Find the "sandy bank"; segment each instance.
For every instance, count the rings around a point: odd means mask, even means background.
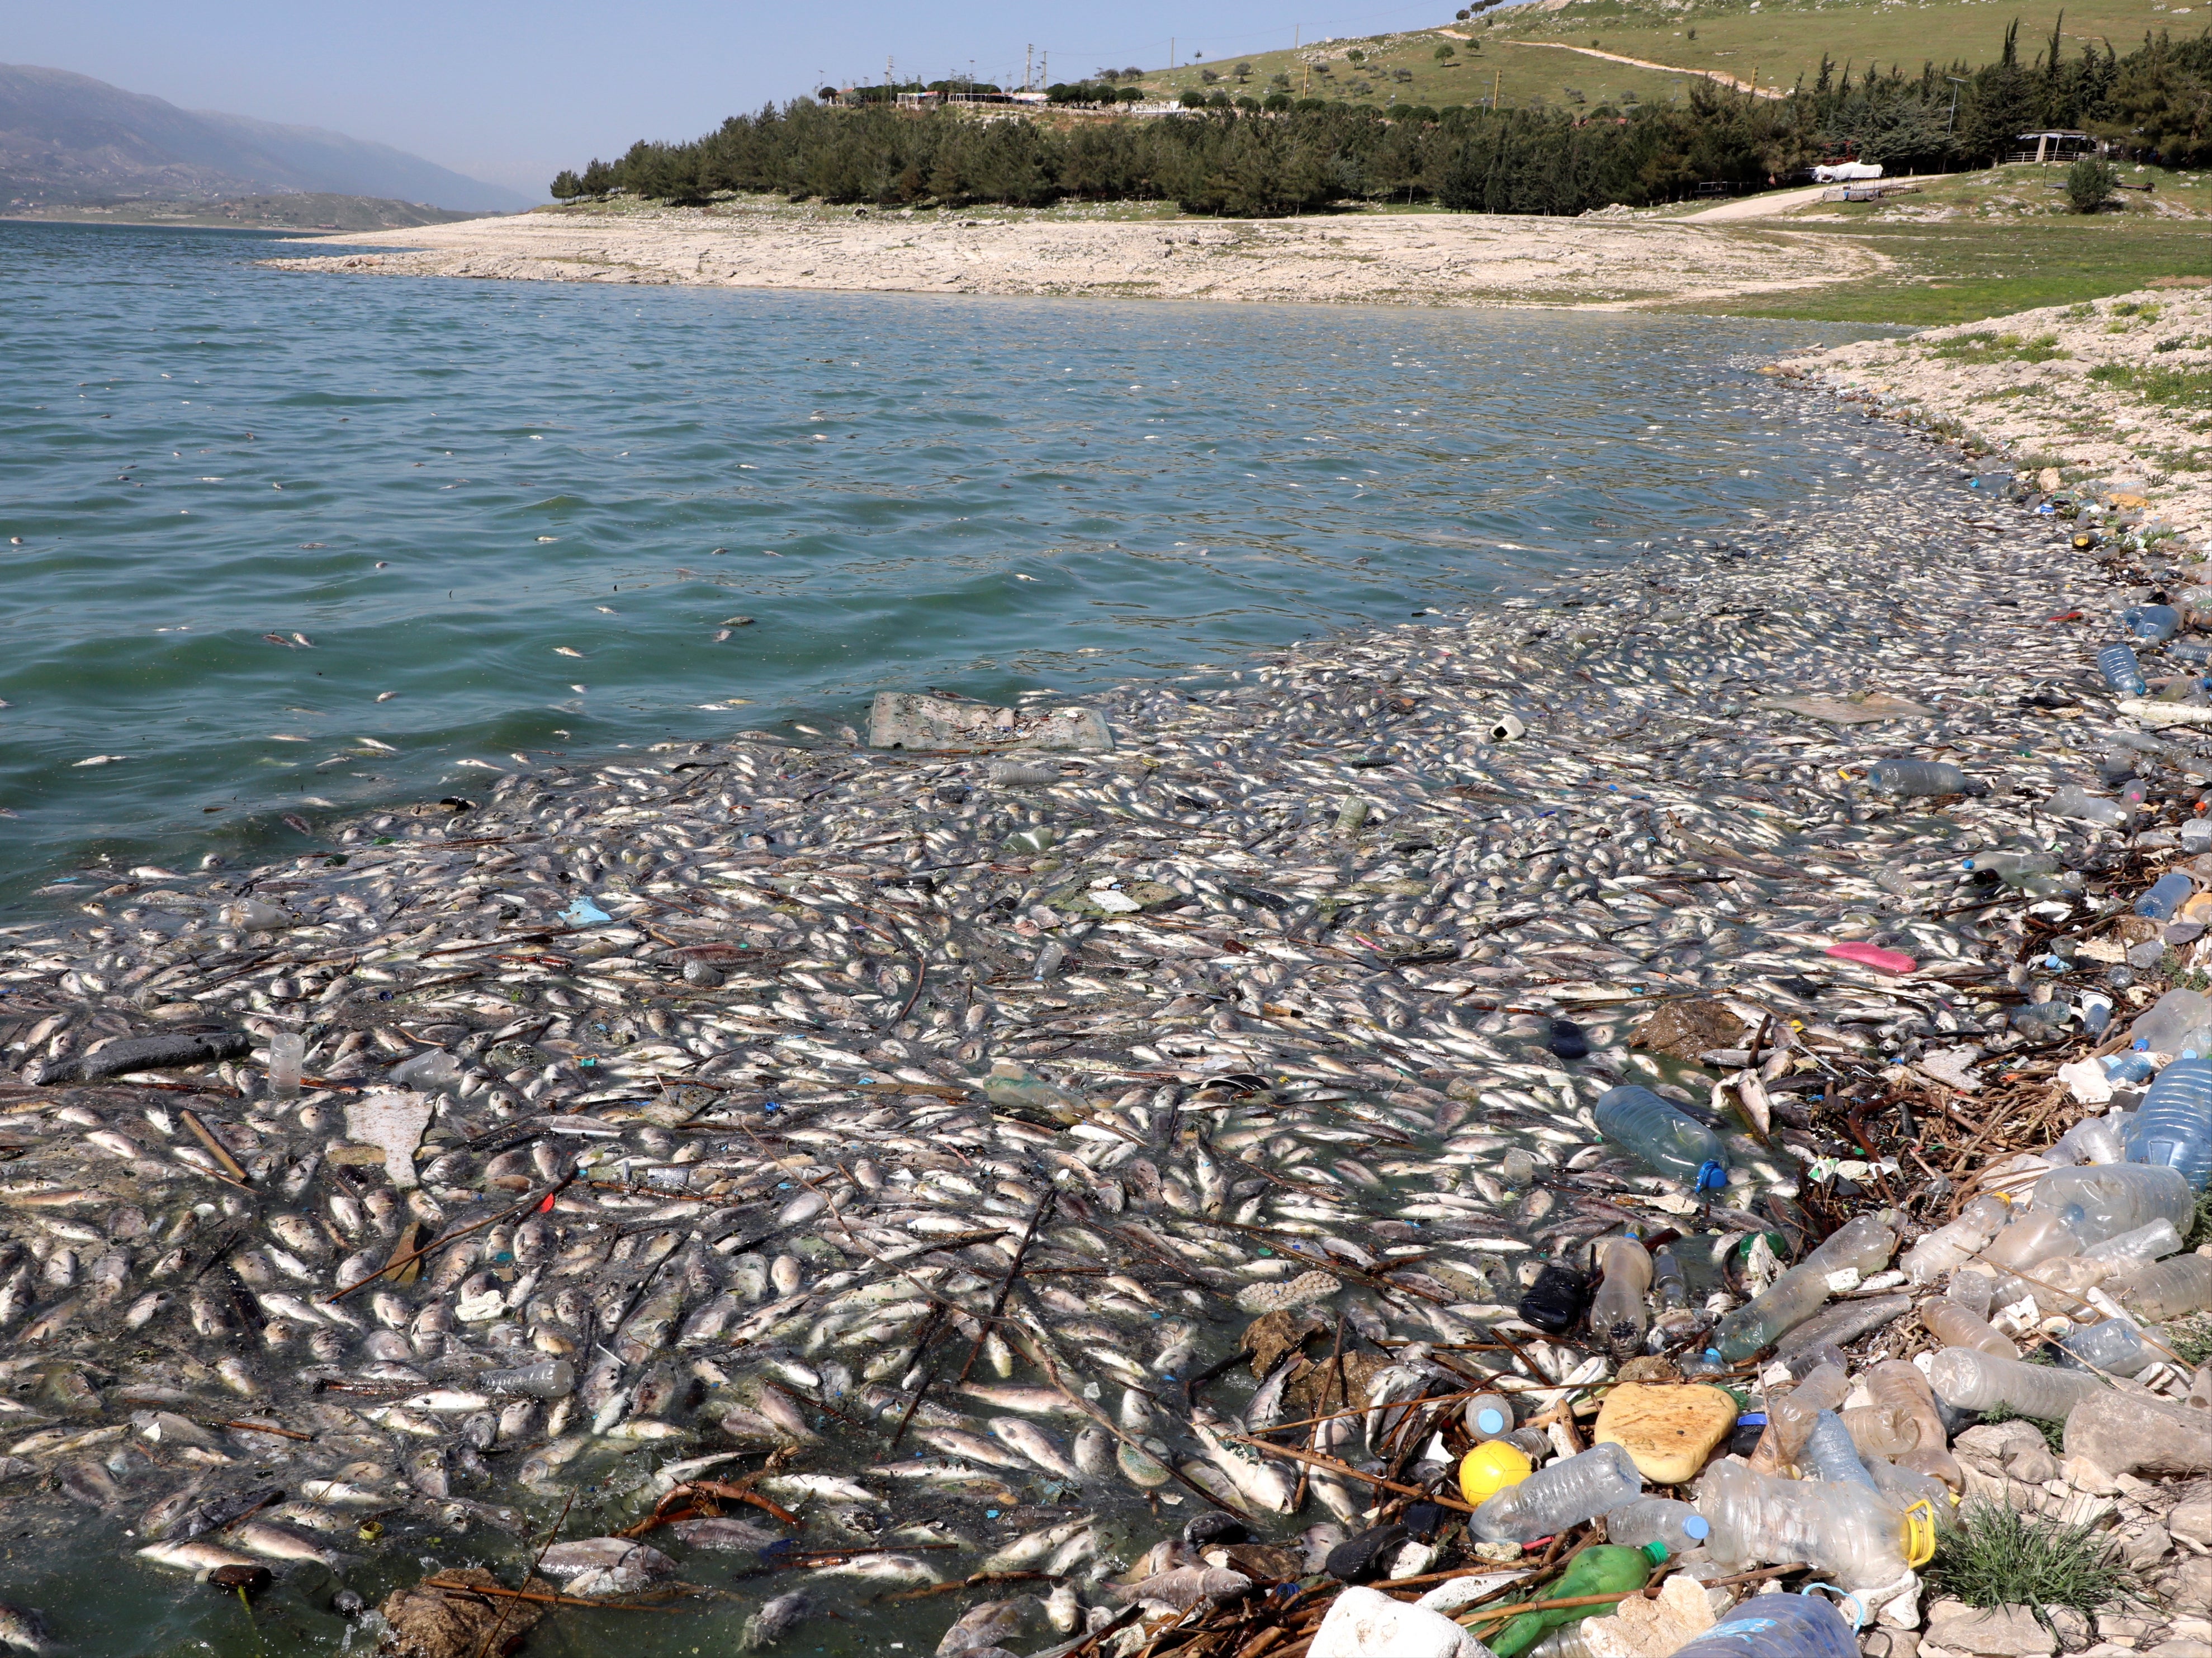
[[[2043,308],[1981,323],[1929,330],[1903,340],[1870,340],[1794,356],[1784,367],[1837,389],[1870,394],[1895,408],[1956,423],[1966,433],[2032,465],[2057,465],[2069,480],[2101,478],[2122,495],[2142,497],[2148,515],[2202,549],[2212,537],[2212,429],[2208,429],[2203,376],[2212,369],[2212,291],[2144,290],[2091,303]]]
[[[822,289],[1255,301],[1609,307],[1765,292],[1869,277],[1888,264],[1880,253],[1785,232],[1734,233],[1674,223],[1470,216],[1327,218],[1231,222],[874,215],[745,206],[607,213],[544,213],[349,237],[349,245],[393,250],[271,260],[283,269],[353,273]]]

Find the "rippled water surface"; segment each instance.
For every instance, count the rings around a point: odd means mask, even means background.
[[[232,233],[0,224],[0,524],[7,598],[0,610],[0,890],[15,892],[94,856],[173,860],[301,844],[281,818],[483,786],[492,768],[798,721],[834,738],[878,689],[942,685],[984,698],[1184,670],[1318,630],[1479,601],[1556,563],[1778,509],[1856,463],[1762,428],[1740,407],[1738,356],[1844,335],[1833,328],[1638,316],[786,294],[303,276],[257,268],[269,240]]]

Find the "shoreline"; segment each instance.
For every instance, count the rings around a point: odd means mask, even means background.
[[[572,1533],[634,1519],[613,1477],[638,1445],[800,1446],[761,1487],[834,1531],[842,1503],[805,1479],[854,1482],[896,1521],[946,1515],[985,1549],[1051,1509],[1036,1483],[1064,1455],[1085,1498],[1147,1540],[1195,1510],[1145,1517],[1144,1491],[1266,1512],[1265,1480],[1232,1456],[1184,1455],[1173,1392],[1138,1427],[1113,1400],[1231,1353],[1253,1313],[1319,1305],[1372,1379],[1407,1347],[1546,1409],[1613,1374],[1603,1355],[1518,1321],[1524,1266],[1628,1226],[1757,1231],[1893,1199],[1917,1230],[1945,1219],[1996,1157],[2041,1144],[2078,1114],[2051,1048],[2014,1023],[2043,926],[2120,937],[2196,786],[2154,759],[2212,770],[2185,737],[2148,747],[2087,666],[2130,595],[2051,520],[1965,489],[1969,465],[1890,424],[1868,425],[1860,487],[1486,609],[1258,653],[1233,671],[1136,683],[1091,700],[1114,731],[1111,753],[905,754],[753,732],[604,763],[511,773],[464,811],[430,803],[338,826],[324,851],[240,872],[134,871],[64,920],[0,931],[10,1023],[8,1191],[9,1230],[32,1236],[38,1213],[162,1215],[200,1201],[253,1234],[221,1243],[252,1318],[149,1278],[159,1252],[125,1225],[88,1286],[27,1300],[10,1365],[98,1364],[116,1408],[252,1410],[295,1440],[228,1424],[223,1442],[289,1485],[333,1476],[388,1490],[394,1540],[434,1529],[493,1564],[526,1564],[539,1523],[585,1480]],[[1716,1121],[1735,1175],[1707,1209],[1596,1137],[1589,1107],[1629,1080]],[[942,1321],[990,1376],[1060,1390],[1048,1435],[945,1377],[926,1403],[903,1379]],[[2129,740],[2153,787],[2144,826],[2124,837],[2041,809]],[[1961,894],[1960,859],[2020,844],[2049,846],[2086,881],[2081,900]],[[573,1360],[572,1396],[491,1406],[352,1400],[347,1388],[453,1388],[550,1357]],[[485,1220],[412,1286],[341,1324],[308,1306],[393,1260],[404,1223],[440,1237]],[[85,1082],[110,1039],[238,1031],[229,1057]],[[422,1090],[420,1154],[374,1150],[348,1110],[384,1087]],[[1866,772],[1893,756],[1956,762],[1976,790],[1930,802],[1882,797]],[[2100,1496],[2090,1473],[2021,1500],[2055,1517],[2093,1497],[2128,1525],[2160,1523],[2166,1485]],[[306,1035],[306,1096],[272,1100],[259,1048],[284,1029]],[[1772,419],[1847,442],[1833,413],[1772,380],[1748,387]],[[1850,1344],[1862,1363],[1923,1345],[1893,1296]],[[0,1466],[27,1506],[67,1436]],[[1366,1497],[1323,1473],[1314,1502],[1355,1532]],[[902,1415],[930,1461],[890,1465],[883,1442]],[[133,1513],[182,1475],[130,1472]],[[2106,976],[2087,951],[2061,993]],[[434,1424],[474,1407],[473,1438]],[[2144,1646],[2182,1606],[2145,1613]]]
[[[1748,235],[1678,221],[1591,216],[1569,220],[1467,215],[1255,220],[1006,220],[987,216],[749,207],[544,214],[346,236],[347,246],[401,250],[269,259],[269,267],[304,272],[781,288],[800,291],[953,293],[1053,297],[1161,298],[1247,302],[1518,305],[1614,308],[1790,290],[1871,276],[1891,268],[1886,256],[1819,235],[1765,227]]]

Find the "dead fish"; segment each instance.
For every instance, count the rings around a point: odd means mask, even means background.
[[[45,1623],[38,1612],[28,1607],[0,1602],[0,1647],[40,1655],[53,1650]]]
[[[718,1552],[754,1552],[783,1540],[785,1534],[765,1526],[732,1517],[707,1517],[674,1522],[667,1530],[686,1546]]]
[[[742,1650],[756,1650],[775,1644],[811,1616],[814,1604],[803,1591],[795,1591],[770,1600],[747,1619],[742,1630],[738,1643]]]
[[[139,1557],[173,1569],[204,1573],[228,1566],[246,1567],[255,1564],[252,1557],[202,1540],[173,1543],[157,1543],[136,1551]]]
[[[1073,1483],[1081,1484],[1082,1474],[1046,1434],[1028,1421],[1012,1418],[997,1418],[987,1424],[991,1434],[1040,1468]]]

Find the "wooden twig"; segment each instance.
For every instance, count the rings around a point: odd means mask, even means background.
[[[250,1181],[246,1171],[226,1146],[215,1136],[195,1112],[180,1108],[179,1114],[186,1125],[218,1163],[233,1182],[243,1187],[250,1187]]]
[[[1276,1445],[1262,1440],[1236,1434],[1222,1434],[1222,1438],[1358,1479],[1372,1486],[1426,1501],[1458,1512],[1473,1514],[1473,1505],[1416,1487],[1361,1472],[1337,1460],[1294,1448]]]
[[[475,1223],[450,1230],[409,1254],[397,1256],[362,1278],[321,1298],[323,1304],[332,1304],[392,1272],[434,1252],[457,1239],[536,1208],[550,1209],[553,1201],[579,1177],[573,1172],[544,1193],[534,1195],[522,1203]]]
[[[1014,1285],[1022,1272],[1024,1261],[1042,1223],[1059,1197],[1057,1187],[1048,1187],[1034,1209],[1006,1274],[1000,1284],[988,1317],[994,1321],[1001,1316]],[[965,1383],[989,1333],[988,1321],[973,1345],[957,1379],[959,1383]]]

